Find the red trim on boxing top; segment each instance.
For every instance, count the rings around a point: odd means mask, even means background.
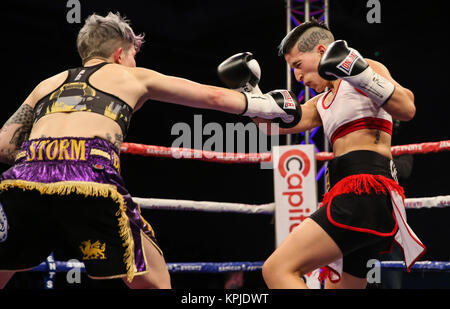
[[[354,88],[356,91],[364,96],[368,97],[365,93],[357,88]]]
[[[366,117],[364,118],[358,119],[347,123],[341,126],[335,131],[331,137],[331,143],[333,144],[337,139],[357,130],[368,129],[375,129],[380,130],[392,135],[392,129],[393,125],[391,121],[385,119],[372,117]]]
[[[342,80],[340,80],[338,86],[337,86],[335,94],[330,103],[326,106],[325,105],[325,101],[326,97],[333,91],[330,90],[323,96],[322,101],[322,106],[325,110],[329,108],[333,103],[336,97],[339,90],[339,88],[341,84]]]

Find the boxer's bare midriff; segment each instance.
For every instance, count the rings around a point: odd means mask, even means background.
[[[391,135],[383,131],[376,130],[370,129],[362,129],[348,134],[336,140],[333,146],[333,152],[335,156],[339,156],[355,150],[368,150],[376,152],[388,158],[392,159],[391,148]]]
[[[48,137],[85,137],[89,138],[94,137],[99,137],[109,141],[119,150],[123,139],[121,128],[116,122],[100,114],[80,111],[82,112],[62,113],[56,113],[44,116],[33,126],[29,139]]]

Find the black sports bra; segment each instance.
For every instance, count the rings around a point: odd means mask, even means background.
[[[49,114],[60,112],[74,112],[81,111],[98,113],[105,116],[117,122],[121,128],[124,138],[127,133],[133,110],[128,104],[117,97],[111,94],[98,90],[89,83],[89,77],[95,72],[108,63],[104,62],[90,67],[82,67],[70,69],[68,76],[64,83],[55,90],[40,100],[36,105],[34,109],[34,121],[35,123],[42,117]]]

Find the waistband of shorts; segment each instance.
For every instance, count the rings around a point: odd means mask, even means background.
[[[92,158],[102,158],[108,161],[120,172],[120,159],[115,147],[112,143],[101,138],[67,137],[43,137],[45,138],[32,139],[25,141],[22,145],[20,150],[16,156],[15,163],[30,162],[76,162],[91,161]]]
[[[331,187],[342,179],[348,176],[360,174],[368,174],[385,176],[390,179],[393,179],[392,172],[392,160],[376,152],[367,150],[356,150],[334,158],[328,162],[327,175]]]

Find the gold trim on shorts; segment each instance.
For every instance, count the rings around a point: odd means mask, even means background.
[[[106,276],[92,276],[88,275],[89,278],[102,280],[105,279],[115,279],[122,278],[127,276],[127,274],[116,274],[118,275]],[[143,252],[145,267],[146,270],[140,272],[136,272],[135,275],[136,276],[142,275],[147,273],[150,271],[149,268],[147,259],[143,248]],[[141,238],[141,247],[144,248],[144,237],[149,240],[150,240],[153,245],[159,250],[160,250],[158,246],[142,231],[144,230],[140,230]],[[128,280],[130,283],[132,282]]]
[[[134,247],[134,243],[129,220],[126,214],[127,207],[123,196],[117,191],[116,186],[109,184],[102,184],[94,182],[78,181],[65,181],[50,183],[43,183],[14,179],[16,180],[3,180],[0,184],[0,190],[7,190],[10,188],[20,188],[24,190],[38,190],[41,194],[58,195],[66,195],[72,193],[88,196],[99,196],[112,199],[115,202],[119,204],[119,208],[115,214],[118,218],[119,234],[123,241],[123,246],[126,248],[123,260],[126,266],[127,271],[126,276],[128,281],[131,282],[138,271],[135,264]]]

